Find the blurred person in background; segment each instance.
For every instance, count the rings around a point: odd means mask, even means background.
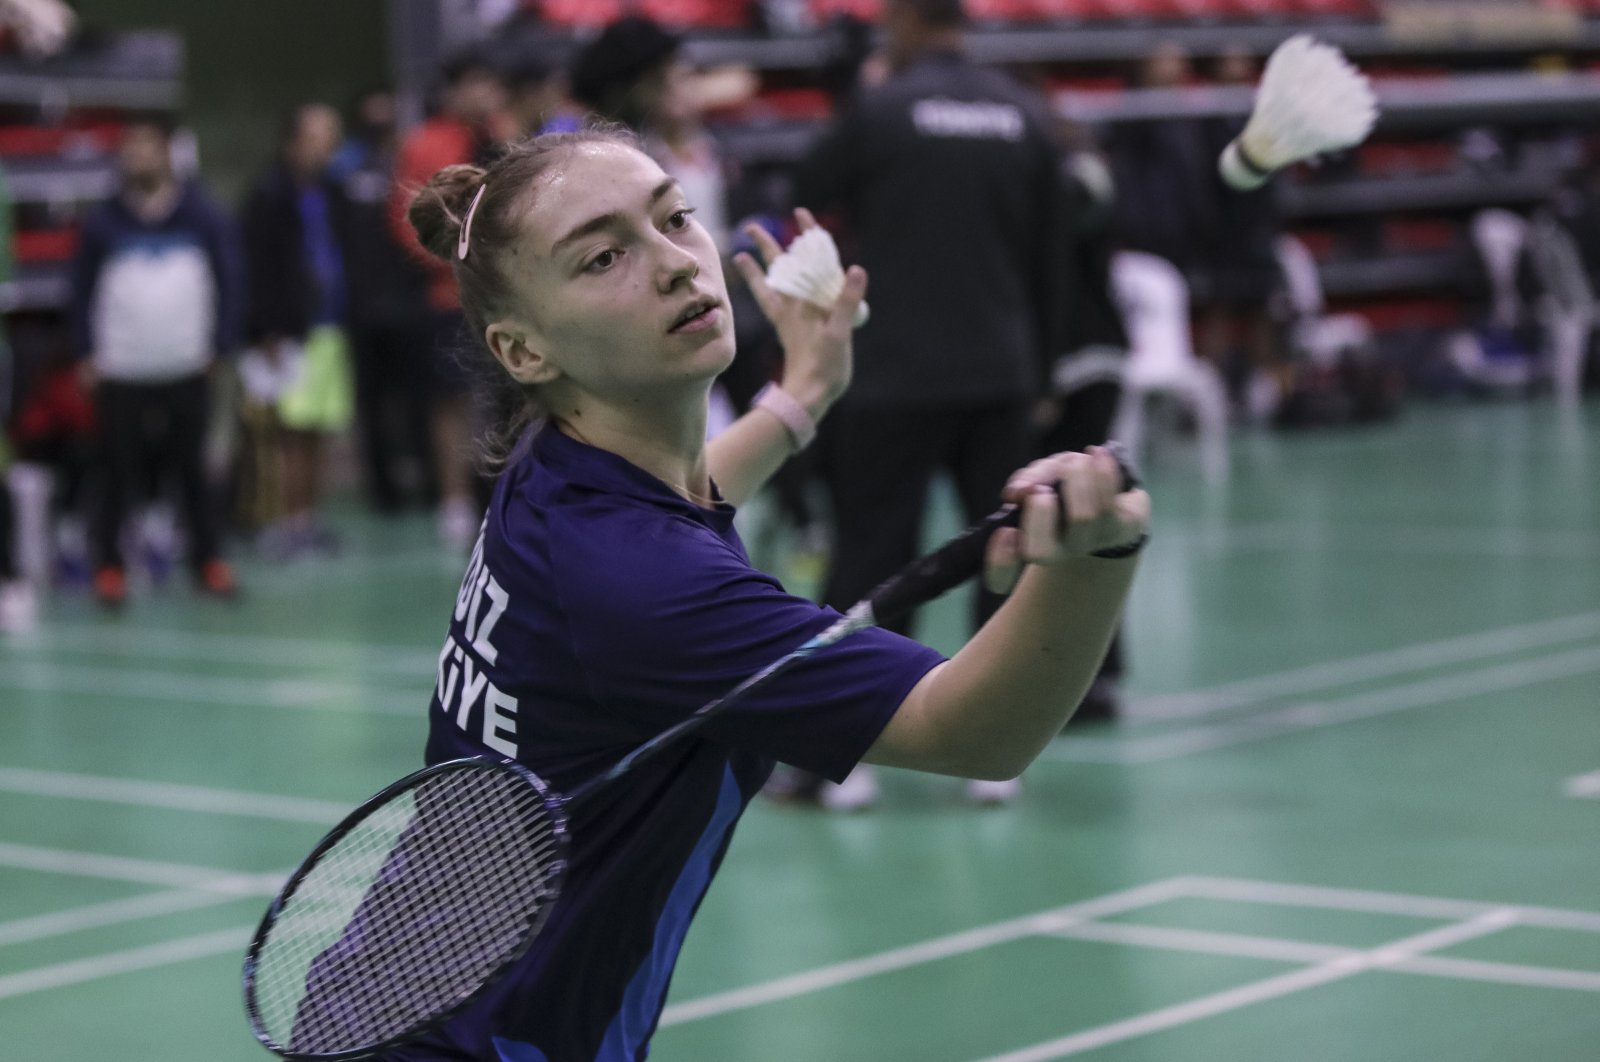
[[[526,137],[552,132],[571,132],[579,130],[583,123],[583,107],[571,97],[569,72],[560,65],[535,57],[527,57],[510,71],[507,78],[511,114],[519,135]]]
[[[1243,396],[1245,412],[1252,421],[1268,421],[1288,386],[1289,365],[1280,351],[1271,310],[1272,295],[1281,285],[1275,245],[1284,228],[1276,194],[1280,182],[1270,181],[1254,191],[1240,191],[1227,186],[1213,164],[1210,176],[1222,238],[1215,241],[1208,268],[1211,278],[1196,351],[1219,368],[1234,385],[1229,389]],[[1260,62],[1249,48],[1237,44],[1224,49],[1216,59],[1213,79],[1218,85],[1250,89],[1259,81]],[[1244,127],[1246,115],[1205,119],[1209,158],[1216,159]]]
[[[1080,450],[1107,442],[1117,412],[1128,355],[1129,339],[1111,287],[1111,264],[1115,246],[1111,223],[1116,191],[1110,165],[1088,128],[1059,119],[1054,125],[1063,153],[1061,163],[1061,206],[1056,217],[1059,272],[1056,357],[1050,369],[1048,396],[1039,406],[1037,455]],[[1120,627],[1096,676],[1071,722],[1078,723],[1109,720],[1116,717],[1124,665]]]
[[[307,103],[294,109],[283,127],[278,160],[259,180],[244,206],[243,229],[249,280],[246,339],[284,384],[272,403],[276,424],[270,440],[279,466],[277,518],[262,534],[262,550],[276,559],[336,552],[338,542],[317,516],[323,491],[325,439],[348,428],[353,412],[353,388],[346,332],[350,306],[347,260],[351,211],[341,184],[328,173],[329,164],[340,144],[341,122],[338,112],[326,103]]]
[[[349,304],[349,339],[353,365],[364,491],[378,513],[392,514],[438,493],[431,481],[434,458],[429,447],[427,361],[432,352],[423,337],[428,322],[424,304],[425,277],[420,266],[397,245],[387,219],[397,153],[396,100],[391,90],[376,87],[358,94],[347,119],[347,136],[329,166],[328,175],[341,186],[349,207],[346,252]]]
[[[639,135],[642,149],[679,183],[700,224],[708,231],[725,260],[736,248],[730,221],[731,192],[738,179],[737,169],[706,128],[705,113],[711,106],[735,103],[754,92],[753,76],[737,67],[698,72],[682,58],[682,38],[646,17],[628,16],[610,25],[575,58],[569,81],[574,99],[607,120],[626,125]],[[713,431],[743,412],[773,373],[778,352],[773,332],[743,286],[737,285],[729,292],[738,335],[738,355],[713,392]]]
[[[4,331],[0,329],[0,634],[26,632],[35,624],[36,608],[32,586],[24,579],[19,567],[19,514],[13,502],[10,472],[13,456],[10,437],[13,423],[18,376],[12,350]],[[0,169],[0,283],[9,283],[13,275],[12,236],[12,202],[4,172]]]
[[[1203,298],[1205,281],[1222,235],[1216,157],[1205,120],[1186,116],[1173,116],[1118,124],[1107,143],[1116,185],[1114,233],[1121,248],[1154,254],[1175,264],[1188,277],[1194,298]],[[1141,64],[1137,82],[1141,88],[1174,92],[1193,82],[1191,56],[1181,44],[1170,40],[1157,43]]]
[[[94,593],[103,606],[118,607],[126,601],[127,579],[120,537],[130,503],[153,480],[176,479],[188,550],[188,563],[198,588],[211,595],[230,596],[236,592],[235,574],[220,554],[219,514],[204,473],[202,448],[209,415],[209,374],[216,359],[236,347],[244,292],[237,231],[229,217],[195,179],[179,181],[172,164],[173,123],[164,115],[134,115],[125,124],[117,158],[121,182],[118,193],[86,215],[71,270],[70,329],[83,380],[94,392],[99,432],[96,466],[98,509],[91,534],[95,560]]]
[[[458,358],[467,340],[457,287],[450,266],[427,255],[404,217],[412,196],[439,170],[453,164],[482,164],[491,159],[502,144],[518,134],[510,111],[506,84],[500,72],[484,58],[470,52],[452,60],[443,70],[443,87],[436,113],[401,138],[389,211],[391,230],[427,275],[425,339],[430,349],[428,392],[431,398],[430,421],[439,496],[438,530],[442,541],[454,549],[467,549],[476,537],[488,484],[475,472],[472,450],[473,420],[469,374]]]
[[[930,481],[940,470],[951,474],[965,516],[973,521],[992,511],[1012,469],[1032,454],[1032,415],[1050,351],[1055,292],[1052,217],[1058,203],[1058,157],[1042,101],[1009,76],[971,63],[961,52],[964,19],[959,0],[886,0],[883,17],[888,72],[878,84],[867,84],[813,149],[796,174],[796,201],[822,211],[837,207],[862,264],[873,278],[872,318],[859,333],[855,380],[819,436],[820,460],[832,501],[836,542],[822,598],[827,605],[846,608],[916,555]],[[864,769],[837,788],[824,787],[818,795],[826,807],[863,807],[875,798],[875,783]],[[984,803],[1007,800],[1018,791],[1015,781],[969,783],[968,796]],[[1002,599],[980,588],[974,612],[975,625],[993,613]],[[817,780],[799,779],[795,795],[803,795]]]

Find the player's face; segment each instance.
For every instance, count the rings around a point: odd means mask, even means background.
[[[330,107],[313,106],[306,109],[301,115],[289,147],[289,158],[292,165],[303,173],[320,174],[326,169],[337,150],[342,133],[341,122],[338,113]]]
[[[733,361],[734,335],[720,258],[711,236],[693,217],[681,190],[650,157],[622,144],[582,144],[536,182],[524,227],[524,240],[510,268],[525,308],[518,316],[529,326],[530,339],[570,383],[589,393],[642,402],[661,396],[661,387],[693,382],[707,384]]]
[[[169,140],[162,132],[152,127],[142,126],[131,126],[123,133],[119,149],[119,167],[124,177],[133,184],[145,184],[163,180],[171,174],[172,169]]]

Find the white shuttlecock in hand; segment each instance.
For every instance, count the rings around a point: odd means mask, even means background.
[[[1277,47],[1267,61],[1247,126],[1225,149],[1219,161],[1219,170],[1227,184],[1242,191],[1258,187],[1281,168],[1319,154],[1351,147],[1365,139],[1377,121],[1378,109],[1370,82],[1338,49],[1302,34],[1293,36]]]
[[[800,234],[768,267],[766,277],[769,286],[774,290],[811,303],[823,309],[831,309],[837,301],[845,285],[845,273],[836,243],[826,229],[814,225]],[[867,304],[863,301],[858,308],[852,323],[854,327],[860,328],[870,316]]]

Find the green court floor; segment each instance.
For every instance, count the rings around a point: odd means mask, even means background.
[[[653,1057],[668,1060],[1018,1062],[1082,1056],[1106,1062],[1288,1061],[1593,1062],[1600,1057],[1600,405],[1568,413],[1532,404],[1413,406],[1395,423],[1358,431],[1238,437],[1231,480],[1208,486],[1179,442],[1157,447],[1149,471],[1158,524],[1128,618],[1129,700],[1119,724],[1071,728],[1026,775],[1023,799],[999,811],[968,808],[953,780],[891,773],[879,808],[850,818],[763,804],[752,809],[689,937]],[[348,512],[343,558],[277,569],[245,560],[246,599],[236,608],[196,599],[182,586],[140,591],[124,616],[106,617],[78,598],[52,600],[38,635],[0,643],[0,1055],[21,1062],[227,1062],[266,1058],[247,1033],[237,989],[241,952],[274,884],[345,808],[418,763],[434,659],[464,561],[434,548],[427,519],[382,523]],[[945,600],[924,617],[927,639],[946,651],[959,644],[960,601]],[[815,571],[779,550],[771,562],[802,588]]]

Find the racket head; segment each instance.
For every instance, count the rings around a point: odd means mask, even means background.
[[[245,1008],[254,1034],[263,1047],[291,1061],[361,1059],[410,1041],[461,1012],[527,952],[548,918],[566,877],[568,840],[565,801],[532,771],[514,762],[474,758],[436,764],[401,779],[366,801],[325,836],[290,877],[266,912],[247,953],[243,973]]]

